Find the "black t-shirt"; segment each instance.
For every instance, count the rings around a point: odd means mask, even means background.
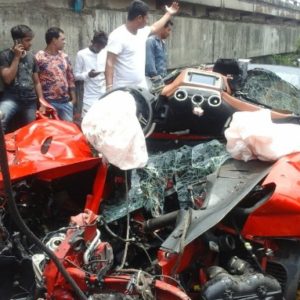
[[[21,99],[28,100],[35,100],[37,97],[35,92],[33,79],[32,77],[33,73],[37,73],[39,71],[38,66],[36,60],[34,56],[31,52],[27,52],[25,57],[21,58],[18,66],[18,70],[15,79],[11,83],[7,85],[5,83],[5,90],[6,90],[16,95]],[[0,67],[3,68],[9,67],[13,61],[14,55],[13,51],[10,49],[5,49],[0,54]]]

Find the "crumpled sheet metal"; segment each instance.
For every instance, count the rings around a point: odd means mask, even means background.
[[[225,145],[216,140],[199,144],[193,147],[188,146],[184,146],[179,149],[173,150],[150,156],[148,163],[143,169],[133,170],[131,178],[131,188],[129,192],[129,210],[130,212],[143,207],[152,214],[154,218],[164,213],[163,209],[166,187],[169,182],[173,182],[173,187],[178,195],[179,202],[181,207],[185,207],[189,205],[189,198],[188,185],[198,181],[202,178],[212,173],[225,161],[230,157],[226,150]],[[119,219],[127,214],[128,206],[127,201],[123,201],[114,205],[104,205],[102,213],[107,222],[110,222]]]

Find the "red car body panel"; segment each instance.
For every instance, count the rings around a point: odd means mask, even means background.
[[[264,181],[262,185],[273,183],[276,185],[274,193],[268,201],[250,214],[247,220],[242,232],[244,236],[277,237],[300,237],[300,227],[295,224],[300,224],[300,178],[299,174],[300,168],[300,152],[283,157],[277,161]]]
[[[72,123],[55,120],[44,119],[40,119],[22,128],[11,134],[5,135],[8,156],[11,180],[15,181],[33,175],[47,179],[52,179],[88,169],[99,164],[102,159],[93,157],[92,152],[84,136],[78,126]],[[2,174],[0,174],[0,184],[2,188]]]

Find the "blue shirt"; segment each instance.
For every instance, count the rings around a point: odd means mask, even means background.
[[[167,74],[167,56],[165,42],[162,40],[157,36],[153,35],[148,38],[146,44],[146,65],[145,72],[146,76],[151,77],[149,78],[159,75],[164,78]]]

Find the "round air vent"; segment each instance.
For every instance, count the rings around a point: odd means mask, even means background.
[[[186,90],[180,89],[179,89],[175,92],[174,97],[177,101],[184,101],[188,98],[188,94]]]
[[[202,95],[196,94],[194,95],[193,95],[191,99],[192,103],[196,106],[200,106],[204,101],[204,97]]]
[[[220,97],[215,95],[213,95],[209,97],[207,101],[209,105],[209,106],[213,107],[217,107],[221,105],[222,101]]]

